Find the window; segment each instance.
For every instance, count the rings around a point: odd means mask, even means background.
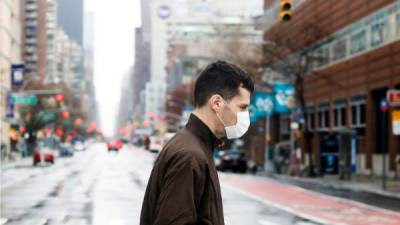
[[[347,39],[343,38],[342,38],[334,42],[332,49],[333,59],[335,61],[343,58],[346,57],[347,49],[347,42],[346,44]]]
[[[327,103],[320,105],[318,111],[318,124],[320,129],[326,129],[330,127],[330,119],[329,104]]]
[[[366,101],[365,96],[357,96],[352,98],[351,107],[351,126],[354,127],[365,127],[366,119]]]
[[[329,50],[328,46],[324,46],[319,48],[315,51],[314,58],[315,56],[314,62],[315,60],[315,64],[314,68],[318,68],[328,64],[329,62]]]
[[[388,30],[388,25],[386,21],[387,15],[388,14],[384,11],[383,11],[381,12],[380,12],[373,17],[370,19],[372,19],[371,32],[371,46],[373,47],[383,43],[387,38],[387,32],[388,34],[387,28]]]
[[[286,135],[284,134],[289,134],[290,132],[290,120],[288,116],[282,116],[280,122],[281,120],[280,128],[281,134]]]
[[[352,35],[351,38],[351,44],[350,46],[351,54],[354,54],[362,51],[366,49],[366,31],[364,30],[361,31]]]
[[[345,100],[339,100],[334,102],[334,127],[342,127],[346,126],[346,121],[347,123],[346,116],[346,105]]]
[[[314,112],[310,110],[311,111],[307,112],[307,125],[308,131],[313,131],[315,122],[315,114]]]

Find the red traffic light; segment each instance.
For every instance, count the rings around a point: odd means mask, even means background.
[[[81,126],[83,123],[84,122],[82,118],[78,118],[74,121],[74,125],[77,126]]]
[[[59,94],[55,96],[56,101],[59,102],[59,103],[64,101],[64,96],[61,94]]]
[[[63,119],[69,119],[70,117],[70,113],[68,111],[64,111],[63,113],[62,111],[62,115]]]
[[[62,129],[58,128],[59,129],[56,129],[55,133],[58,137],[62,137],[64,134],[64,133]]]
[[[26,131],[26,127],[24,125],[20,125],[19,128],[20,133],[24,133]]]

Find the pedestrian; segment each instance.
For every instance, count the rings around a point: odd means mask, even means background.
[[[182,129],[167,143],[155,162],[147,187],[141,211],[140,225],[224,225],[222,200],[218,175],[213,160],[213,149],[221,138],[235,139],[241,137],[248,129],[250,122],[248,109],[251,95],[254,91],[254,84],[248,74],[237,66],[221,61],[217,61],[207,66],[200,74],[195,84],[194,97],[194,109],[186,126]]]

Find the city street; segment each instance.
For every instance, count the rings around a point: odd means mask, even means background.
[[[1,201],[2,209],[2,224],[13,225],[69,224],[78,225],[90,224],[103,225],[134,225],[138,224],[142,200],[148,178],[154,159],[153,155],[142,150],[131,147],[125,147],[119,154],[107,152],[104,144],[94,144],[87,151],[77,152],[73,158],[59,158],[53,166],[40,166],[36,168],[29,163],[6,169],[2,173]],[[260,202],[227,187],[223,187],[223,192],[226,220],[226,224],[238,225],[251,224],[269,225],[274,224],[315,224]]]
[[[58,158],[54,166],[44,165],[34,168],[29,160],[24,164],[2,170],[1,204],[2,208],[2,224],[13,225],[69,224],[122,225],[138,224],[142,199],[154,158],[152,154],[131,146],[126,147],[119,153],[107,152],[104,144],[98,143],[90,146],[88,150],[81,152],[77,152],[73,158]],[[366,219],[373,224],[398,224],[400,220],[400,215],[349,201],[341,200],[294,187],[247,175],[228,174],[221,174],[224,207],[226,224],[233,225],[256,224],[262,225],[309,224],[320,224],[301,218],[306,218],[326,224],[347,224],[342,222],[347,218],[348,224],[366,224],[361,215],[371,215]]]

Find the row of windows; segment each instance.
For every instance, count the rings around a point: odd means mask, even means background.
[[[347,126],[348,122],[347,120],[350,119],[350,127],[355,128],[361,128],[365,127],[366,119],[366,102],[364,96],[356,100],[350,102],[349,114],[347,114],[347,105],[344,100],[340,100],[340,102],[335,102],[333,105],[333,110],[331,111],[327,103],[319,105],[315,111],[312,107],[309,107],[307,114],[308,128],[311,131],[315,129],[321,130],[328,129],[331,127],[338,128]],[[318,120],[316,124],[316,115],[318,115]],[[331,117],[331,112],[334,114]],[[333,122],[333,124],[330,123]]]
[[[317,69],[335,62],[375,48],[392,41],[400,39],[400,2],[397,2],[375,13],[336,33],[333,37],[329,37],[329,41],[325,40],[315,45],[312,54],[317,59],[312,64],[310,70]]]

